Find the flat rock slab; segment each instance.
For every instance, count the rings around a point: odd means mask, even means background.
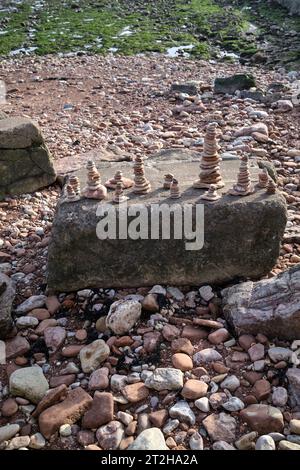
[[[223,303],[223,310],[226,318],[235,330],[237,335],[262,333],[271,338],[277,337],[288,339],[299,339],[300,335],[300,265],[298,265],[273,278],[256,282],[250,281],[233,286],[222,291]]]
[[[244,197],[233,197],[225,194],[235,181],[239,166],[239,160],[222,161],[221,170],[226,187],[218,192],[224,196],[216,202],[210,203],[198,199],[205,191],[193,189],[192,184],[199,174],[199,153],[170,151],[149,159],[145,163],[146,174],[152,185],[151,192],[143,196],[137,196],[130,189],[125,192],[129,196],[128,207],[142,203],[147,209],[151,229],[150,211],[154,204],[181,205],[191,204],[193,208],[193,222],[195,230],[195,206],[204,203],[204,247],[196,251],[186,249],[186,239],[174,239],[174,236],[169,239],[112,239],[100,240],[96,234],[96,227],[101,218],[96,212],[99,204],[111,207],[113,192],[109,192],[108,200],[101,202],[84,198],[77,202],[59,204],[54,222],[49,250],[48,275],[48,286],[52,291],[71,291],[88,287],[131,287],[159,284],[182,285],[198,285],[202,283],[221,283],[238,278],[258,278],[270,271],[274,265],[279,254],[280,243],[286,223],[286,206],[283,198],[280,194],[266,195],[265,190],[259,189],[254,194]],[[117,170],[121,170],[125,177],[132,177],[132,164],[124,163],[98,163],[103,182],[112,177]],[[181,199],[170,199],[169,191],[161,189],[165,173],[172,173],[179,179],[182,195]],[[258,169],[251,160],[253,182],[257,181]],[[85,184],[86,170],[77,172],[82,184]],[[203,224],[199,222],[198,231],[203,228]]]
[[[26,118],[8,118],[0,120],[0,165],[1,169],[0,176],[0,199],[6,196],[16,195],[29,192],[33,192],[52,183],[56,180],[56,175],[50,153],[44,141],[40,130],[37,124]]]

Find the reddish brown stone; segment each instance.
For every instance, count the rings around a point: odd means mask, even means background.
[[[22,356],[19,356],[14,359],[15,364],[19,366],[23,366],[27,364],[28,363],[28,359],[26,357]]]
[[[76,378],[76,375],[74,374],[69,374],[67,375],[55,376],[50,378],[50,388],[55,388],[63,384],[64,384],[67,386],[68,386],[75,382]]]
[[[39,416],[39,424],[40,430],[46,439],[48,439],[58,431],[59,427],[63,424],[73,424],[78,421],[91,405],[93,398],[80,387],[75,389],[68,392],[67,398],[64,401],[45,410]]]
[[[147,398],[149,394],[149,389],[145,386],[143,382],[139,382],[134,384],[126,385],[122,391],[122,392],[124,396],[130,403],[134,403],[138,402]]]
[[[241,347],[246,351],[256,342],[254,336],[253,336],[249,334],[245,334],[240,336],[238,341]]]
[[[37,406],[33,413],[32,414],[33,417],[36,417],[46,409],[54,405],[64,399],[67,395],[67,389],[66,385],[63,384],[54,389],[49,390],[44,396]]]
[[[63,348],[61,352],[62,356],[65,357],[69,358],[78,356],[79,353],[82,348],[86,346],[84,345],[71,345]]]
[[[14,399],[13,398],[9,398],[5,400],[2,405],[1,412],[3,417],[10,417],[14,415],[18,410],[18,405]]]
[[[83,341],[86,340],[87,336],[87,331],[84,329],[81,329],[77,330],[75,334],[75,338],[79,341]]]
[[[256,431],[260,434],[267,434],[273,432],[282,432],[284,425],[283,416],[281,412],[277,408],[270,406],[262,404],[253,404],[244,409],[240,411],[240,416],[241,420],[247,423],[253,431]]]
[[[257,404],[257,400],[255,396],[253,395],[247,395],[243,400],[246,405]]]
[[[96,391],[94,395],[93,401],[91,407],[87,410],[82,419],[82,427],[88,429],[94,429],[108,423],[113,420],[114,409],[114,405],[113,396],[111,393],[101,392]]]
[[[245,371],[243,374],[244,378],[252,385],[256,384],[254,383],[256,382],[262,378],[263,375],[264,374],[253,371]]]
[[[53,315],[60,309],[61,305],[57,297],[55,296],[50,296],[46,299],[45,303],[50,315]]]
[[[94,432],[87,430],[80,430],[77,434],[76,438],[77,438],[78,443],[84,447],[89,446],[87,445],[93,444],[96,440]]]
[[[108,376],[109,372],[109,368],[103,367],[102,368],[95,370],[91,375],[89,381],[89,386],[88,384],[89,390],[95,391],[93,390],[102,390],[106,389],[109,385],[109,380]]]
[[[137,421],[132,421],[127,427],[125,431],[125,434],[129,436],[131,436],[135,434],[136,432],[137,425]]]
[[[165,340],[167,341],[171,341],[175,339],[180,335],[180,331],[175,325],[167,324],[163,326],[162,333],[162,334]]]
[[[161,429],[164,425],[168,417],[168,411],[164,409],[153,412],[152,411],[149,415],[150,422],[152,423],[154,427],[157,427]]]
[[[28,341],[23,337],[19,335],[18,335],[13,338],[13,339],[6,341],[6,359],[9,360],[14,358],[15,357],[20,356],[26,353],[30,350],[30,345]]]
[[[222,343],[226,341],[229,337],[230,336],[228,331],[224,328],[221,328],[217,330],[210,334],[209,333],[208,339],[212,344],[217,345]]]
[[[223,374],[229,372],[230,369],[223,364],[224,363],[218,362],[213,362],[212,365],[213,369],[219,374]]]
[[[195,368],[192,371],[193,375],[194,375],[199,378],[203,376],[203,375],[207,375],[208,374],[207,370],[203,367],[200,366]]]
[[[122,440],[119,446],[119,450],[126,450],[129,446],[131,444],[134,442],[134,437],[130,436],[127,437],[122,439]]]
[[[56,327],[50,327],[45,329],[44,334],[45,341],[47,346],[51,351],[55,352],[59,349],[60,349],[64,342],[66,337],[66,330],[63,328],[59,326],[54,326]]]

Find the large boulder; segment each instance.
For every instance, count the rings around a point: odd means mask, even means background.
[[[0,120],[0,159],[1,163],[0,184],[0,199],[7,195],[15,195],[34,191],[51,184],[56,180],[56,175],[51,156],[42,136],[41,132],[37,124],[26,118],[13,117]]]
[[[81,198],[78,202],[61,202],[58,206],[53,226],[48,258],[48,286],[50,290],[63,292],[79,290],[88,287],[134,287],[159,284],[178,285],[191,285],[223,283],[238,278],[257,279],[266,274],[273,268],[279,255],[281,242],[287,218],[285,200],[278,191],[273,195],[268,195],[264,189],[256,189],[255,193],[245,197],[236,197],[224,194],[235,183],[240,160],[222,161],[221,170],[225,183],[222,198],[212,204],[198,199],[205,191],[192,188],[192,183],[199,171],[199,163],[193,156],[180,153],[177,160],[175,155],[150,159],[145,164],[145,170],[152,186],[152,191],[143,197],[136,195],[130,190],[125,192],[129,197],[128,203],[119,207],[110,203],[113,193],[109,192],[107,202]],[[105,219],[118,222],[124,211],[137,211],[140,206],[145,214],[149,230],[139,238],[124,233],[125,237],[113,233],[111,238],[103,238],[98,229]],[[182,222],[180,227],[192,224],[194,231],[197,223],[197,243],[191,246],[185,233],[181,229],[182,237],[174,237],[174,222],[184,218],[186,208],[192,208],[191,220],[186,224]],[[169,199],[169,192],[162,190],[162,182],[166,173],[181,174],[180,184],[182,195],[180,199]],[[117,170],[121,170],[126,177],[131,176],[132,171],[128,163],[102,163],[98,164],[103,181],[111,177]],[[159,239],[151,236],[153,213],[158,214]],[[138,217],[133,219],[131,212],[124,224],[127,230],[132,228]],[[258,168],[251,167],[253,183],[257,181]],[[76,173],[85,185],[86,170]],[[112,218],[98,213],[102,209],[112,211]],[[165,225],[170,228],[170,238],[160,236],[163,231],[166,236]],[[159,212],[166,209],[167,215],[159,218]]]
[[[12,320],[11,315],[12,304],[14,299],[15,293],[15,289],[13,284],[9,277],[4,274],[0,272],[0,339],[4,339],[12,328],[13,324]]]
[[[278,337],[282,339],[299,339],[300,335],[300,264],[270,279],[254,282],[251,281],[235,285],[225,289],[222,292],[224,314],[227,320],[235,330],[237,335],[246,334],[254,334],[261,333],[266,335],[270,338]]]

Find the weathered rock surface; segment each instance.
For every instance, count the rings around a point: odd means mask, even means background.
[[[106,319],[106,323],[107,327],[111,329],[115,334],[121,335],[127,333],[137,322],[141,315],[141,311],[142,307],[140,302],[132,300],[121,300],[115,302],[111,305],[110,310],[108,314]]]
[[[12,395],[26,398],[33,403],[38,403],[49,389],[49,385],[45,377],[41,368],[37,366],[28,367],[14,371],[11,375],[9,381],[10,392]]]
[[[273,195],[266,195],[264,190],[257,190],[254,194],[241,198],[226,195],[214,204],[204,203],[205,230],[203,249],[186,249],[187,239],[140,239],[134,239],[129,236],[124,239],[120,239],[117,232],[116,239],[98,239],[100,223],[105,216],[97,215],[98,201],[83,199],[77,202],[59,204],[53,225],[51,242],[49,246],[48,273],[48,285],[51,290],[64,292],[77,290],[86,287],[137,287],[156,284],[185,285],[213,284],[246,277],[256,279],[268,273],[273,267],[279,255],[280,242],[286,223],[286,203],[278,191]],[[202,192],[191,187],[194,175],[199,173],[199,164],[179,153],[181,163],[151,160],[146,168],[147,176],[151,181],[153,191],[143,199],[148,219],[148,226],[151,227],[151,207],[166,201],[172,210],[174,201],[161,196],[161,181],[165,173],[178,171],[181,176],[182,197],[175,202],[181,207],[185,204],[195,204]],[[221,170],[226,184],[224,191],[234,184],[239,163],[237,160],[221,162]],[[99,168],[104,179],[109,177],[117,169],[127,174],[129,166],[102,163]],[[129,192],[128,210],[140,202],[140,198]],[[118,207],[112,216],[118,219],[121,214]],[[258,169],[252,168],[254,183]],[[160,270],[157,269],[157,259],[160,259]],[[197,212],[193,211],[194,223]],[[198,231],[201,221],[198,216]],[[112,207],[109,200],[106,207]],[[171,234],[173,224],[171,215]],[[200,248],[202,243],[198,238]]]
[[[251,75],[241,74],[237,74],[232,76],[223,78],[216,78],[214,85],[214,92],[222,94],[234,94],[238,90],[246,90],[255,87],[255,78]]]
[[[151,376],[146,379],[145,384],[148,388],[154,389],[158,391],[165,390],[180,390],[183,386],[183,374],[180,370],[172,368],[157,368]]]
[[[225,413],[221,412],[220,414],[212,414],[203,420],[203,424],[208,433],[210,438],[214,441],[224,441],[228,443],[233,442],[235,438],[236,426],[236,422],[234,418],[229,415]]]
[[[14,299],[15,293],[15,289],[13,284],[9,277],[4,274],[0,272],[0,338],[4,339],[11,330],[13,325],[11,315],[12,304]]]
[[[250,281],[227,288],[222,291],[224,313],[227,320],[234,328],[238,335],[245,333],[255,334],[260,333],[265,334],[268,338],[279,337],[285,339],[298,339],[300,336],[300,264],[272,278],[255,282]]]
[[[160,429],[156,428],[150,428],[141,432],[135,440],[128,448],[128,450],[169,450],[165,442],[164,436]]]
[[[62,424],[72,424],[79,420],[85,412],[90,407],[93,400],[91,396],[85,392],[82,388],[79,387],[70,391],[66,399],[62,402],[56,405],[54,405],[42,412],[39,417],[39,425],[41,433],[48,439],[59,429]]]
[[[41,188],[51,184],[56,180],[56,174],[53,165],[52,158],[42,136],[38,125],[26,118],[18,118],[14,117],[0,120],[0,160],[1,164],[0,185],[0,198],[6,195],[13,195],[36,191]]]
[[[81,363],[82,370],[86,373],[92,372],[99,367],[100,364],[105,361],[105,360],[109,355],[110,349],[107,345],[103,340],[99,339],[81,349],[79,355]]]

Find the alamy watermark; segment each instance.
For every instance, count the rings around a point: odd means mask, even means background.
[[[134,240],[142,239],[143,240],[169,240],[171,239],[184,240],[186,250],[199,250],[203,248],[204,242],[204,204],[175,204],[169,205],[165,203],[161,204],[128,204],[125,202],[117,206],[110,204],[98,204],[96,215],[101,218],[97,225],[96,231],[97,237],[101,240],[109,239],[114,240],[118,239],[123,240],[129,239]]]
[[[2,104],[6,104],[6,86],[4,81],[2,80],[0,80],[0,105]]]

